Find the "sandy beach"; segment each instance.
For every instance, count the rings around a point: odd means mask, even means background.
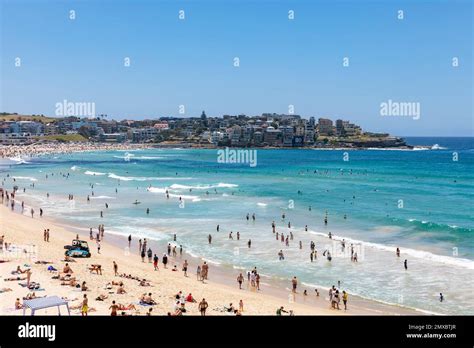
[[[46,218],[35,218],[15,212],[2,205],[0,209],[1,233],[11,252],[2,252],[0,259],[7,262],[0,263],[0,315],[21,315],[24,311],[15,308],[15,299],[21,299],[34,292],[18,284],[26,282],[26,274],[12,275],[18,265],[23,270],[31,268],[31,281],[40,284],[40,290],[35,291],[36,296],[58,295],[68,300],[72,315],[81,315],[80,308],[83,295],[87,294],[90,315],[110,315],[110,307],[114,299],[118,305],[131,306],[131,310],[119,310],[119,314],[144,315],[153,307],[151,315],[166,315],[174,312],[176,295],[181,290],[185,297],[191,293],[197,303],[186,302],[184,315],[201,315],[197,305],[204,297],[209,305],[206,315],[236,315],[226,311],[223,307],[229,307],[231,303],[237,310],[241,299],[244,305],[243,315],[275,315],[277,309],[284,305],[285,311],[292,311],[296,315],[382,315],[421,314],[416,311],[349,296],[348,311],[330,309],[327,292],[320,289],[320,296],[316,297],[312,289],[308,289],[308,295],[304,296],[300,287],[295,296],[283,289],[263,288],[260,292],[249,288],[246,278],[241,290],[238,289],[237,279],[238,273],[227,274],[210,266],[209,279],[204,282],[196,280],[196,263],[184,255],[170,258],[168,268],[164,270],[160,257],[159,271],[154,271],[153,264],[141,261],[136,240],[132,241],[130,252],[126,252],[127,240],[122,240],[123,248],[118,247],[120,240],[115,236],[114,243],[108,243],[106,233],[101,245],[101,254],[97,253],[96,243],[88,240],[88,235],[80,238],[88,241],[93,255],[89,258],[76,258],[69,265],[78,284],[86,281],[87,291],[67,285],[61,285],[61,280],[52,278],[58,273],[47,270],[51,266],[61,272],[65,266],[64,257],[64,245],[70,244],[75,237],[74,233]],[[114,260],[118,266],[118,274],[130,274],[138,279],[145,279],[151,286],[141,286],[139,281],[114,275]],[[139,297],[145,293],[152,293],[151,297],[158,303],[153,306],[143,306],[139,304]],[[184,277],[181,266],[185,258],[189,260],[188,277]],[[102,268],[102,275],[90,271],[91,264],[100,264]],[[57,315],[57,309],[41,310],[36,314]],[[117,294],[118,285],[105,286],[122,282],[126,293]],[[50,242],[44,242],[43,229],[50,229]],[[21,281],[5,281],[6,278],[21,276]],[[178,271],[171,271],[174,264],[178,265]],[[101,295],[106,298],[102,301],[96,299]],[[48,263],[41,264],[40,260]]]
[[[76,143],[72,142],[67,143],[51,142],[44,142],[42,143],[36,143],[28,145],[8,145],[10,146],[0,145],[0,159],[3,158],[20,159],[24,157],[27,158],[35,157],[47,154],[69,153],[80,152],[106,150],[131,150],[149,147],[145,144],[113,143],[108,143],[80,142]]]

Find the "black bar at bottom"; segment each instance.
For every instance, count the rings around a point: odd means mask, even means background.
[[[382,346],[415,345],[431,346],[440,345],[472,347],[474,342],[474,316],[348,316],[263,316],[235,317],[219,316],[197,317],[161,317],[157,316],[145,317],[108,317],[102,316],[80,317],[42,317],[0,316],[0,344],[2,348],[39,343],[41,347],[49,345],[87,346],[94,345],[136,346],[147,343],[160,345],[169,344],[184,344],[190,346],[202,344],[209,345],[222,345],[226,343],[265,345],[286,345],[290,347],[305,343],[322,343],[335,346],[374,345]]]

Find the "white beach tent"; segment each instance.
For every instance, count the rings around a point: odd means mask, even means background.
[[[23,301],[23,314],[24,316],[27,308],[31,309],[31,315],[33,316],[36,310],[48,308],[53,307],[58,307],[58,315],[61,315],[60,306],[65,305],[67,309],[69,316],[70,314],[70,310],[67,303],[68,302],[57,296],[48,296],[50,297],[45,297],[32,299]]]

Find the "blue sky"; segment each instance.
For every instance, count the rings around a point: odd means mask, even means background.
[[[266,112],[288,113],[288,105],[294,105],[295,113],[307,117],[311,116],[349,119],[372,131],[387,131],[399,135],[473,136],[473,4],[469,0],[433,1],[287,1],[208,0],[182,1],[155,1],[133,0],[87,1],[1,0],[1,111],[54,115],[56,103],[65,100],[95,102],[97,114],[104,113],[118,119],[178,116],[179,105],[185,105],[186,116],[199,116],[203,109],[210,116],[237,114],[257,115]],[[380,103],[388,100],[421,103],[421,116],[418,121],[408,117],[380,117]],[[124,57],[131,57],[131,67],[123,67]],[[459,57],[459,68],[452,67],[452,57]],[[186,20],[178,20],[179,9],[185,11]],[[295,10],[295,20],[288,20],[288,10]],[[404,10],[404,20],[397,20],[397,10]],[[240,58],[240,68],[233,67],[234,56]],[[69,10],[76,11],[76,20],[69,20]],[[349,57],[349,67],[342,67],[343,57]],[[15,67],[15,57],[21,57],[21,67]]]

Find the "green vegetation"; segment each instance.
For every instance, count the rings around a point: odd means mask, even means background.
[[[23,115],[13,114],[1,113],[0,116],[0,121],[33,121],[40,122],[44,124],[54,122],[58,119],[50,117],[49,117],[42,115]]]

